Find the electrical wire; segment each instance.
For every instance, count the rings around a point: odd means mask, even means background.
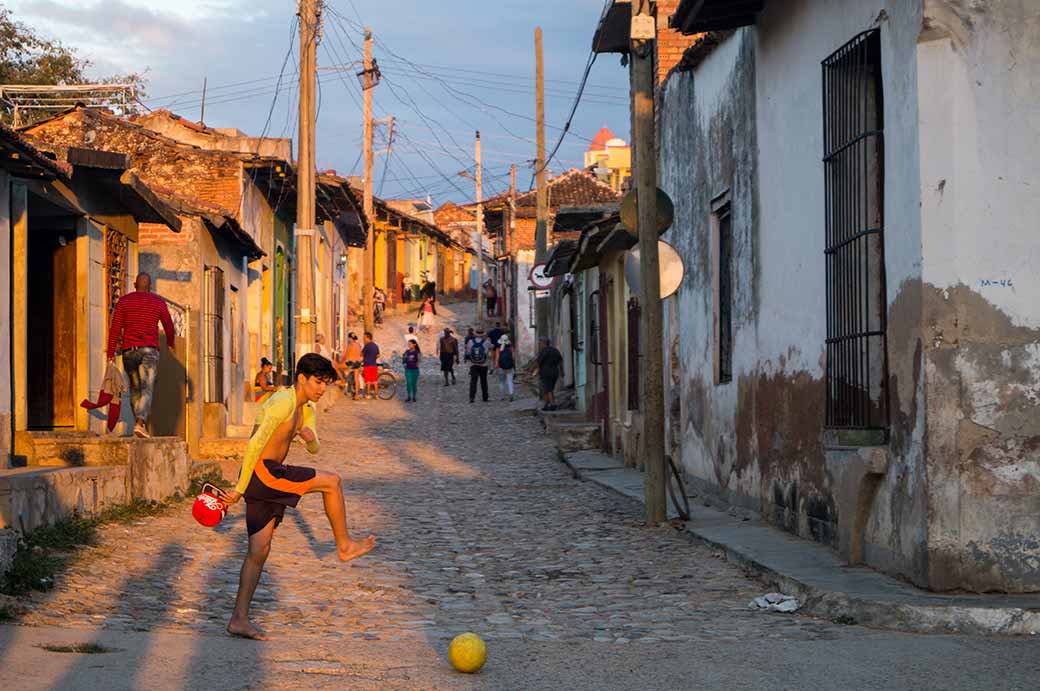
[[[531,186],[533,187],[535,178],[545,170],[556,155],[569,131],[578,107],[581,101],[588,78],[595,61],[598,54],[593,49],[589,55],[584,73],[577,93],[569,115],[560,135],[552,151],[539,168],[533,173]]]

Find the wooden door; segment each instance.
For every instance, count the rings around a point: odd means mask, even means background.
[[[28,427],[37,428],[75,427],[76,345],[77,323],[76,296],[76,248],[74,231],[62,235],[52,232],[40,231],[30,236],[28,290],[28,342],[27,363],[29,387],[28,394]]]

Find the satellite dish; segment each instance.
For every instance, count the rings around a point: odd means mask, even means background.
[[[668,194],[659,188],[656,188],[656,225],[659,236],[671,227],[674,219],[674,205]],[[633,188],[623,197],[620,209],[620,219],[624,228],[633,235],[637,235],[638,211],[637,190]]]
[[[685,271],[683,262],[679,254],[668,242],[658,240],[660,287],[662,300],[674,294],[682,283]],[[638,245],[626,254],[624,271],[627,285],[633,293],[638,294],[640,290],[641,265]]]

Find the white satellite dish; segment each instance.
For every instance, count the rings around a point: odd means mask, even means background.
[[[678,289],[683,279],[685,270],[682,259],[675,249],[667,242],[659,240],[658,245],[660,276],[661,300],[674,294]],[[626,282],[633,293],[638,294],[640,290],[640,282],[641,268],[639,250],[638,245],[627,252],[624,267]]]

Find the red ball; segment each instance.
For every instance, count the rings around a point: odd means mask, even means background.
[[[192,515],[200,524],[206,527],[214,527],[219,524],[226,514],[227,510],[227,506],[223,501],[213,494],[209,492],[204,492],[196,498],[192,508]]]

